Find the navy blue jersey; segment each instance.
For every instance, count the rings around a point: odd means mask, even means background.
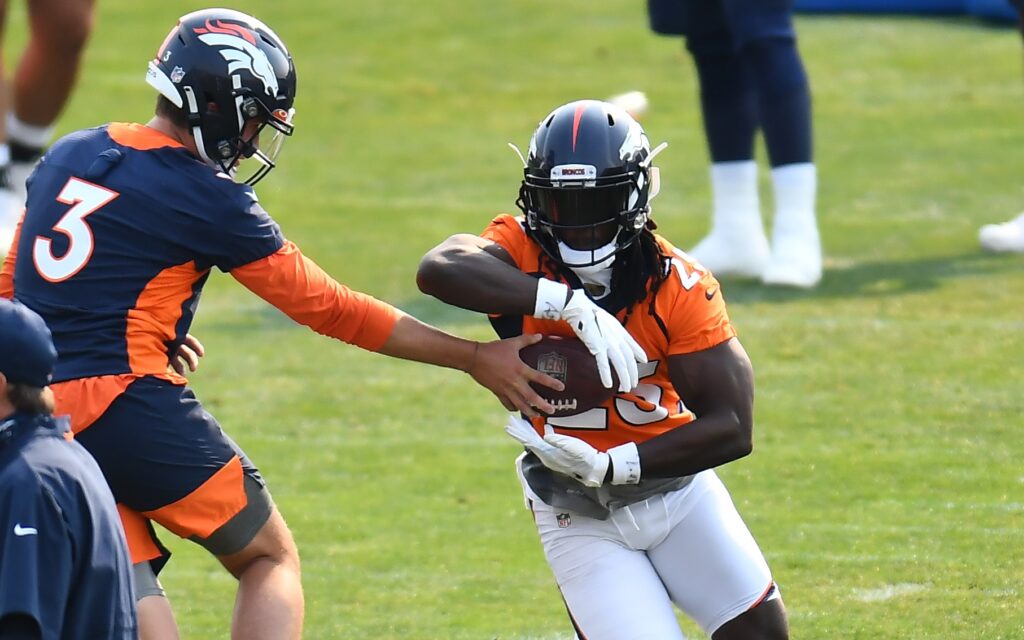
[[[99,467],[83,447],[65,437],[69,432],[66,422],[47,417],[16,414],[0,423],[0,617],[18,613],[36,619],[45,640],[135,640],[137,633],[130,562],[116,506]]]
[[[114,374],[165,375],[169,356],[175,352],[187,333],[211,267],[228,271],[274,254],[285,242],[277,223],[260,207],[252,188],[210,168],[176,141],[152,129],[137,124],[112,124],[69,134],[51,147],[28,181],[28,197],[17,248],[18,259],[14,272],[14,296],[45,318],[60,356],[53,381]]]

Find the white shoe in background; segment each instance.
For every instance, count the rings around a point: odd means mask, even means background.
[[[760,278],[771,254],[761,217],[758,193],[756,161],[741,161],[713,163],[710,169],[713,208],[711,232],[688,253],[716,275]]]
[[[770,258],[770,250],[767,238],[759,222],[751,228],[716,228],[688,253],[700,263],[717,276],[735,276],[756,278],[761,277]]]
[[[18,212],[17,214],[20,218],[20,210],[24,205],[26,197],[26,180],[30,176],[36,165],[37,161],[31,162],[11,162],[8,168],[8,179],[10,186],[10,190],[14,195],[18,203]]]
[[[762,276],[763,283],[767,285],[787,286],[802,288],[812,288],[820,282],[822,275],[822,253],[820,237],[816,226],[797,229],[777,229],[773,235],[772,257]]]
[[[763,284],[807,288],[815,287],[822,278],[822,250],[815,209],[817,182],[816,166],[812,163],[796,163],[774,167],[772,171],[775,211],[773,222],[771,259],[762,277]]]
[[[6,256],[12,242],[16,230],[17,222],[21,213],[21,207],[18,199],[11,189],[4,187],[0,187],[0,258]]]
[[[988,224],[981,227],[979,231],[979,241],[982,248],[992,252],[1024,252],[1024,212],[1012,220],[998,224]]]

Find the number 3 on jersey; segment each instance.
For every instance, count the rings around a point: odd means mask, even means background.
[[[88,262],[92,255],[94,247],[94,239],[92,231],[85,218],[101,208],[120,194],[75,177],[71,177],[57,196],[57,201],[72,206],[52,228],[66,236],[69,244],[65,253],[58,257],[53,254],[52,241],[42,236],[37,236],[33,245],[33,260],[37,271],[46,280],[52,282],[61,282],[70,278],[80,271]]]

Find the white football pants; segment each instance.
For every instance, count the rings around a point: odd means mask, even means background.
[[[543,549],[582,640],[680,640],[684,638],[673,609],[673,602],[709,635],[725,623],[766,599],[778,597],[768,565],[720,479],[711,469],[698,474],[690,485],[680,490],[614,510],[608,520],[598,520],[551,508],[533,494],[519,473],[527,500],[532,507]]]

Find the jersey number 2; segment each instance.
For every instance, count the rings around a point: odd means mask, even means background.
[[[71,177],[57,196],[57,201],[72,206],[52,228],[68,237],[68,249],[59,257],[53,254],[51,239],[41,236],[37,236],[33,245],[33,260],[38,273],[46,280],[52,282],[61,282],[70,278],[80,271],[88,262],[92,255],[94,247],[94,239],[92,231],[85,218],[104,206],[120,194],[78,178]]]

